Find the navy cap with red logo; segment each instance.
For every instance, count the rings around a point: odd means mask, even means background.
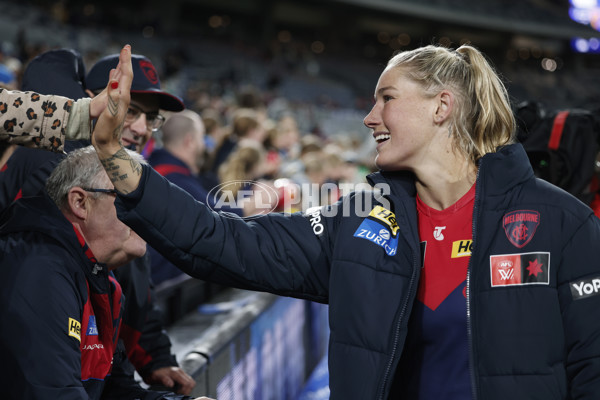
[[[147,57],[140,55],[132,54],[132,66],[134,75],[130,93],[154,93],[158,95],[160,109],[171,111],[182,111],[185,107],[183,101],[178,97],[161,90],[159,77],[155,68],[151,61]],[[96,62],[86,76],[86,88],[95,91],[101,91],[106,87],[108,80],[110,70],[117,66],[119,58],[119,54],[113,54],[105,57]]]

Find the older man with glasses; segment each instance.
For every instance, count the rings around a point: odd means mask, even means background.
[[[121,316],[122,290],[110,271],[145,253],[147,245],[138,235],[116,218],[113,186],[97,159],[94,149],[90,146],[72,152],[54,169],[46,184],[48,195],[32,196],[12,204],[3,216],[0,231],[0,266],[3,276],[0,286],[0,349],[6,367],[0,377],[0,383],[7,398],[15,399],[38,398],[80,398],[99,399],[104,396],[123,398],[174,398],[157,393],[151,395],[131,378],[123,379],[124,348],[117,340]],[[132,156],[142,157],[132,152]]]

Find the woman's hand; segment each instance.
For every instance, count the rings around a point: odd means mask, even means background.
[[[120,53],[119,62],[116,68],[110,71],[109,80],[107,86],[102,93],[94,98],[90,107],[90,117],[94,118],[99,111],[98,120],[92,135],[92,143],[98,152],[110,151],[115,152],[121,147],[120,138],[124,120],[130,101],[130,90],[133,77],[133,72],[131,64],[131,46],[125,45]],[[95,99],[100,99],[95,103],[93,103]]]
[[[99,158],[116,190],[122,193],[129,193],[137,188],[141,177],[142,169],[140,163],[131,156],[121,144],[121,136],[125,118],[130,101],[130,90],[133,78],[133,73],[131,61],[131,47],[127,45],[121,50],[119,62],[116,68],[110,71],[108,86],[104,89],[107,101],[105,107],[100,114],[92,135],[92,143],[97,152]]]

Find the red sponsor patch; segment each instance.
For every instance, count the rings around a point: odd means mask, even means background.
[[[539,212],[530,210],[516,210],[504,215],[503,220],[503,226],[507,237],[512,244],[519,248],[524,247],[533,237],[540,222],[540,216]]]
[[[153,64],[145,60],[140,60],[139,64],[142,70],[142,71],[148,80],[153,84],[157,84],[159,80],[158,81],[158,76]]]
[[[494,255],[490,256],[491,287],[500,286],[508,286],[534,284],[549,284],[550,257],[550,253],[546,252],[537,252],[535,253],[507,254],[503,255]]]

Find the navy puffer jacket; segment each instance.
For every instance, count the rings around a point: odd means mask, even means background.
[[[414,184],[406,173],[377,173],[369,177],[372,183],[383,190],[347,196],[333,206],[303,214],[284,215],[274,214],[248,221],[214,213],[146,167],[138,190],[117,200],[118,216],[181,269],[197,278],[328,303],[330,316],[329,364],[331,399],[387,399],[405,341],[407,325],[418,284],[421,263]],[[484,157],[479,164],[473,222],[473,245],[467,280],[467,300],[470,365],[474,398],[483,400],[550,399],[598,399],[600,395],[600,318],[595,314],[600,307],[600,223],[589,208],[567,193],[535,177],[522,146],[516,143]]]

